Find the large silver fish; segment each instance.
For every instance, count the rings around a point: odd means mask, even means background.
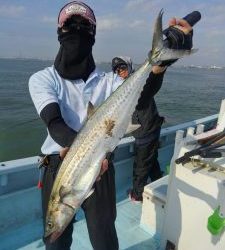
[[[100,172],[102,162],[105,157],[107,152],[112,152],[126,132],[130,132],[138,127],[130,124],[131,118],[147,77],[151,70],[151,65],[160,61],[171,59],[176,59],[192,53],[194,51],[170,50],[163,47],[162,20],[163,11],[160,11],[155,24],[152,47],[148,60],[117,89],[89,118],[84,126],[81,130],[71,146],[69,151],[63,161],[56,178],[50,198],[46,219],[45,235],[52,243],[61,234],[72,219],[74,215],[80,207],[85,198],[88,196],[95,181]]]

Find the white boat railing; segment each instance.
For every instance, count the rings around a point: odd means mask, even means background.
[[[9,235],[11,239],[13,234],[17,241],[24,244],[24,239],[17,236],[18,230],[21,229],[26,238],[25,242],[31,242],[41,237],[42,231],[41,192],[36,186],[39,177],[38,160],[38,156],[3,162],[0,162],[0,241],[2,246],[9,246],[11,243],[6,236]],[[130,137],[128,138],[123,138],[115,151],[115,160],[114,158],[115,167],[117,195],[117,201],[121,201],[126,195],[126,191],[132,181],[133,157],[133,146],[134,138]],[[205,118],[167,128],[162,129],[160,138],[161,142],[161,146],[159,152],[159,160],[162,170],[169,163],[173,153],[175,136],[177,130],[184,129],[191,126],[196,128],[198,124],[204,124],[206,129],[215,126],[218,116],[214,115]],[[4,248],[8,250],[13,248]],[[27,232],[31,232],[28,236]]]
[[[1,195],[28,188],[35,186],[37,182],[39,173],[38,167],[38,157],[36,156],[31,157],[2,162],[0,162],[0,195]],[[205,124],[205,130],[210,129],[216,124],[218,118],[218,114],[211,116],[177,125],[161,129],[160,144],[160,149],[161,155],[159,154],[160,160],[163,166],[169,162],[172,155],[173,151],[175,136],[177,130],[184,130],[188,127],[192,127],[196,128],[200,124]],[[122,139],[117,148],[115,155],[115,165],[122,165],[120,164],[128,159],[130,163],[133,156],[133,147],[134,137],[127,137]]]

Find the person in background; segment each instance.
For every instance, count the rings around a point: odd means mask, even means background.
[[[111,65],[113,73],[115,73],[124,80],[132,73],[134,72],[133,64],[131,58],[127,56],[119,56],[112,59],[112,63]]]
[[[57,30],[60,47],[53,65],[32,75],[29,80],[29,89],[32,100],[39,115],[45,124],[47,129],[47,137],[41,148],[44,171],[43,178],[42,199],[43,217],[44,223],[47,210],[48,202],[57,172],[60,167],[62,161],[73,141],[82,127],[87,116],[88,103],[91,102],[95,107],[104,102],[116,88],[122,84],[123,80],[115,74],[112,77],[107,74],[99,72],[96,68],[95,62],[92,53],[92,48],[95,43],[96,25],[96,19],[93,11],[89,6],[82,2],[78,1],[73,1],[63,6],[58,15],[58,28]],[[94,192],[82,203],[82,209],[84,210],[89,236],[93,249],[98,250],[115,250],[119,249],[118,239],[115,227],[116,211],[115,184],[115,176],[113,164],[110,156],[103,160],[101,173],[94,186]],[[73,220],[60,236],[54,242],[44,241],[47,250],[69,250],[72,244]],[[162,66],[153,66],[151,76],[161,82],[165,71],[166,65]],[[155,95],[146,89],[145,94]]]
[[[128,191],[129,199],[137,203],[144,201],[142,196],[144,189],[144,187],[147,183],[149,177],[152,182],[162,177],[162,172],[158,160],[158,152],[161,127],[164,121],[164,117],[159,116],[156,104],[154,98],[155,94],[158,92],[162,85],[165,68],[164,71],[153,69],[146,81],[146,83],[139,99],[132,117],[132,123],[142,125],[131,134],[135,137],[134,148],[133,179],[133,187]],[[192,47],[192,37],[193,35],[192,28],[186,20],[172,18],[169,23],[169,28],[163,31],[167,38],[163,42],[171,49],[183,49],[190,50]],[[112,59],[112,71],[122,78],[124,81],[134,71],[131,59],[125,56],[119,56]],[[177,61],[175,60],[170,60],[160,64],[161,68],[170,66]]]
[[[155,97],[151,97],[144,105],[144,100],[139,99],[139,104],[137,105],[132,117],[132,123],[142,125],[137,130],[132,133],[135,139],[134,146],[134,153],[133,176],[133,188],[128,191],[130,200],[137,202],[142,201],[142,194],[144,187],[147,183],[148,176],[152,182],[162,177],[162,172],[161,172],[158,160],[158,153],[159,139],[161,127],[164,119],[159,116],[154,98]],[[130,57],[124,56],[119,56],[112,59],[112,71],[120,76],[124,81],[134,70],[132,61]],[[153,78],[154,82],[151,84],[158,85],[162,86],[162,78],[158,79]]]

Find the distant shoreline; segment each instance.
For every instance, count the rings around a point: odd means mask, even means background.
[[[192,68],[209,69],[225,69],[225,66],[208,65],[207,66],[197,65],[174,65],[171,67],[176,68]],[[33,58],[20,58],[16,57],[14,58],[0,57],[0,60],[10,60],[27,61],[39,61],[48,62],[52,62],[55,60],[53,59],[49,59]],[[96,63],[97,65],[102,64],[111,64],[111,62],[99,62],[97,61]],[[137,64],[135,65],[139,65],[141,64]]]

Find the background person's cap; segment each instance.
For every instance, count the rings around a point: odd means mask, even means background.
[[[126,65],[128,69],[129,74],[133,72],[134,71],[131,58],[126,56],[119,56],[112,59],[112,68],[113,72],[115,72],[118,66],[122,65]]]
[[[119,57],[116,57],[112,59],[112,69],[115,73],[115,69],[116,70],[118,66],[122,65],[126,65],[127,67],[127,62],[123,60],[123,59]]]
[[[93,11],[89,6],[82,2],[78,1],[74,1],[67,4],[60,10],[58,18],[58,26],[59,28],[63,27],[63,26],[67,19],[71,17],[73,15],[77,15],[81,16],[86,19],[92,24],[95,26],[96,26],[96,19]]]

